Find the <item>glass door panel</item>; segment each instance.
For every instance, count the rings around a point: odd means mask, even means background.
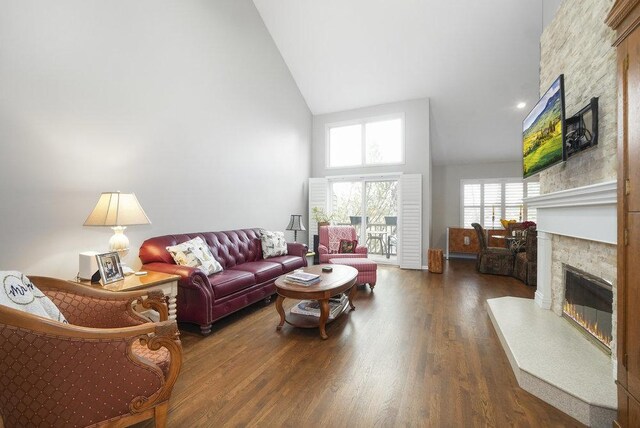
[[[397,254],[397,212],[398,190],[398,181],[394,180],[386,181],[369,181],[365,182],[365,207],[367,218],[365,223],[366,243],[369,254],[383,256],[388,259]]]
[[[361,181],[336,181],[331,184],[331,201],[332,223],[338,225],[351,225],[355,227],[359,244],[368,248],[369,257],[382,262],[395,262],[397,254],[397,228],[398,220],[397,216],[398,188],[398,180],[385,180],[371,181],[363,180]]]
[[[358,236],[359,243],[362,242],[360,238],[361,234],[361,230],[363,223],[362,215],[363,209],[363,182],[334,182],[331,187],[333,224],[340,225],[351,225],[355,226]]]

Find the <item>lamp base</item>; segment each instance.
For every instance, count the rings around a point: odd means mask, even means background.
[[[111,228],[114,232],[114,235],[110,238],[109,243],[109,247],[110,251],[117,251],[121,257],[127,254],[129,249],[129,240],[124,233],[126,226],[115,226]]]

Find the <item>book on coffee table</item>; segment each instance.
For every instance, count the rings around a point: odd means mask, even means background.
[[[293,307],[291,309],[291,313],[296,314],[317,317],[319,318],[321,313],[320,306],[320,302],[315,300],[303,300]],[[333,298],[329,300],[329,319],[332,320],[339,315],[346,304],[349,297],[343,294],[338,300]]]
[[[320,275],[303,272],[294,272],[292,273],[287,275],[287,279],[289,279],[304,282],[312,281],[318,279],[320,279]]]
[[[309,285],[317,283],[321,281],[320,275],[315,274],[311,274],[303,272],[294,272],[294,273],[287,275],[285,278],[287,282],[300,285]]]

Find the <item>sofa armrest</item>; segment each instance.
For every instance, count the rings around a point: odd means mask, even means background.
[[[287,243],[287,252],[288,254],[305,258],[308,251],[308,246],[305,244],[299,243],[293,242],[295,243]]]
[[[179,321],[192,322],[201,325],[211,324],[213,318],[212,309],[215,299],[215,295],[208,278],[200,269],[184,266],[159,262],[154,262],[142,265],[142,270],[154,271],[178,275],[181,277],[178,283],[178,304],[180,308],[177,315]]]
[[[325,254],[329,254],[329,250],[325,245],[321,244],[319,244],[318,247],[318,252],[320,255]]]
[[[150,322],[147,318],[136,312],[133,308],[134,303],[155,309],[160,313],[161,318],[168,311],[161,292],[142,290],[115,293],[111,291],[89,287],[72,282],[49,277],[31,276],[31,280],[47,297],[51,299],[64,315],[69,323],[86,327],[99,328],[118,328],[138,325]]]
[[[358,245],[355,250],[355,253],[358,254],[365,254],[365,256],[368,252],[368,250],[366,246],[362,246]]]
[[[156,262],[142,265],[142,269],[170,274],[178,275],[182,278],[178,281],[182,287],[194,289],[194,288],[198,289],[203,287],[212,293],[208,278],[204,272],[200,269],[186,266]]]

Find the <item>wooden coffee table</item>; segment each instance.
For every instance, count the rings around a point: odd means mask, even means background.
[[[321,275],[321,282],[308,286],[303,286],[289,283],[285,281],[286,275],[279,277],[275,282],[277,293],[276,308],[280,316],[280,322],[276,329],[280,331],[285,322],[295,327],[308,328],[319,328],[322,339],[328,339],[325,328],[329,315],[329,298],[348,291],[348,306],[355,311],[352,301],[356,289],[355,284],[358,271],[353,267],[341,265],[328,265],[324,264],[303,268],[304,272]],[[320,318],[292,313],[286,314],[282,304],[286,297],[301,300],[317,300],[320,304],[321,313]],[[329,266],[334,269],[329,273],[322,272],[322,266]],[[347,307],[346,303],[340,313],[344,313]]]

